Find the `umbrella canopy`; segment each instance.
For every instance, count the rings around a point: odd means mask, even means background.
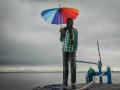
[[[63,7],[59,8],[55,8],[46,10],[41,13],[41,15],[44,19],[46,21],[52,24],[58,24],[56,25],[61,24],[65,24],[67,19],[67,18],[71,18],[74,19],[79,15],[79,11],[77,9],[66,7]]]

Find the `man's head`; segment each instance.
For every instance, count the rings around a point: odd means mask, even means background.
[[[66,24],[68,25],[66,26],[71,28],[73,25],[73,19],[71,18],[67,18]]]

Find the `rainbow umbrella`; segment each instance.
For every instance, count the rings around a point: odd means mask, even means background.
[[[55,8],[46,10],[41,13],[41,15],[45,21],[46,21],[52,24],[58,24],[56,25],[61,24],[65,24],[67,19],[67,18],[71,18],[74,19],[79,15],[79,11],[77,9],[66,7],[58,7],[60,8]]]

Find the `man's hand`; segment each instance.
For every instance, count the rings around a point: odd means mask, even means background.
[[[65,36],[66,33],[64,28],[60,28],[60,29],[61,36],[64,40]]]
[[[60,28],[60,33],[63,34],[64,32],[64,28]]]
[[[76,52],[74,52],[69,56],[69,60],[76,60]]]
[[[62,42],[65,36],[64,29],[65,28],[60,28],[60,35],[61,33],[60,38],[61,43]]]
[[[74,52],[73,54],[73,58],[75,61],[76,57],[76,52]]]

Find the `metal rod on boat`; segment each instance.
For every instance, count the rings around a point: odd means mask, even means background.
[[[97,45],[98,49],[99,59],[100,60],[99,63],[98,67],[99,71],[99,73],[102,73],[102,69],[100,68],[102,68],[102,64],[101,59],[100,50],[98,40],[97,41]],[[103,83],[102,79],[102,75],[100,78],[100,83]]]

